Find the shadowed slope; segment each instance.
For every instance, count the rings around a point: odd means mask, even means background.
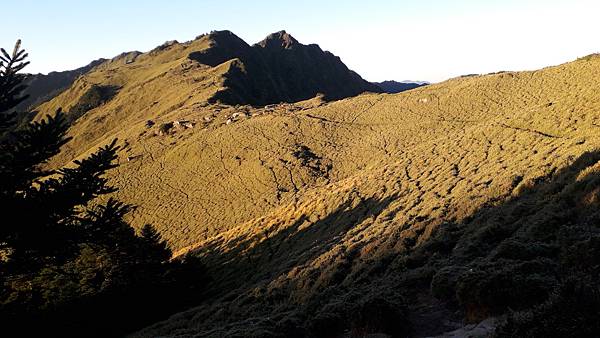
[[[421,231],[416,237],[401,234],[401,227],[396,227],[398,236],[383,235],[382,220],[393,220],[398,211],[395,196],[384,200],[365,199],[355,190],[350,191],[338,207],[321,212],[322,218],[311,222],[305,213],[288,214],[297,220],[285,226],[281,220],[275,227],[264,226],[269,222],[261,222],[262,231],[250,236],[238,233],[223,247],[218,238],[202,247],[202,256],[215,268],[213,274],[224,278],[215,282],[214,291],[224,291],[217,302],[184,312],[141,332],[140,336],[150,335],[193,334],[203,337],[231,336],[243,331],[243,335],[340,337],[349,332],[377,333],[411,332],[410,336],[431,336],[459,328],[463,313],[469,321],[503,313],[508,309],[525,309],[542,302],[574,272],[579,273],[599,268],[600,257],[591,244],[600,234],[597,227],[590,224],[599,220],[600,156],[597,151],[585,153],[565,167],[515,191],[502,202],[483,205],[464,218],[444,221],[431,235]],[[376,299],[386,305],[383,317],[392,313],[392,326],[371,323],[365,332],[360,319],[364,304]],[[465,311],[456,315],[457,306]],[[445,302],[435,301],[431,294]],[[318,234],[314,242],[310,234]],[[334,331],[322,331],[326,326]]]

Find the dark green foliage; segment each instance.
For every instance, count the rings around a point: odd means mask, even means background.
[[[571,271],[585,272],[594,276],[600,276],[600,236],[599,229],[594,229],[595,233],[590,233],[591,229],[587,227],[570,227],[561,232],[560,237],[563,246],[560,258],[561,265]]]
[[[117,149],[116,140],[109,145],[101,148],[87,159],[74,162],[75,167],[61,169],[55,172],[39,171],[40,160],[45,161],[50,155],[58,152],[58,147],[64,143],[63,132],[46,132],[53,126],[65,128],[64,123],[33,123],[27,128],[16,133],[4,146],[6,157],[20,160],[8,161],[4,176],[0,178],[4,203],[11,206],[9,210],[11,216],[5,226],[5,234],[2,238],[12,250],[15,258],[36,255],[60,256],[74,244],[82,240],[86,231],[90,233],[105,223],[107,215],[114,215],[112,221],[124,215],[128,208],[121,208],[121,213],[107,212],[99,212],[103,208],[112,208],[116,206],[110,201],[106,205],[93,208],[85,208],[95,197],[114,191],[108,184],[103,175],[107,170],[113,168]],[[53,178],[43,179],[47,174],[54,174]],[[45,138],[51,146],[44,145]],[[31,137],[19,137],[22,133]],[[63,121],[58,116],[54,121]],[[31,149],[27,153],[20,149]]]
[[[459,277],[464,274],[467,268],[458,266],[445,266],[435,273],[432,279],[430,288],[433,296],[439,299],[444,299],[448,301],[455,302],[456,300],[456,287]]]
[[[64,115],[59,110],[56,115],[39,122],[33,122],[18,130],[8,117],[3,119],[6,133],[0,142],[0,204],[3,209],[3,221],[0,227],[0,322],[3,334],[10,336],[31,336],[92,337],[119,336],[165,316],[198,299],[202,294],[202,286],[206,284],[206,276],[200,262],[192,257],[171,261],[171,251],[152,226],[146,225],[138,236],[123,217],[133,208],[109,197],[103,202],[96,198],[115,191],[106,178],[105,173],[116,166],[118,146],[116,140],[102,147],[85,159],[74,161],[72,166],[54,171],[46,171],[42,165],[69,140],[65,136],[67,125]],[[27,64],[13,65],[25,57],[17,45],[12,57],[5,53],[1,60],[7,64],[0,74],[1,117],[21,101],[22,77],[15,73]]]
[[[404,299],[387,291],[383,291],[376,294],[361,294],[361,292],[352,291],[348,294],[336,296],[327,303],[319,305],[316,299],[312,305],[318,310],[314,314],[309,305],[306,311],[306,337],[352,337],[364,337],[370,334],[384,334],[394,337],[408,337],[412,330],[412,326],[409,320],[408,309]],[[339,290],[331,290],[332,296]]]
[[[598,326],[599,307],[598,284],[600,277],[600,207],[599,201],[600,177],[596,171],[588,169],[600,161],[600,151],[585,153],[567,167],[547,177],[538,179],[531,187],[505,203],[496,206],[484,208],[460,224],[443,227],[434,238],[417,249],[410,257],[422,257],[419,262],[437,270],[430,283],[431,293],[451,307],[459,308],[468,322],[476,322],[490,316],[510,313],[507,322],[498,328],[497,337],[600,337]],[[402,274],[410,275],[409,269]]]
[[[373,333],[382,333],[390,335],[392,337],[406,337],[410,332],[411,325],[408,319],[408,312],[405,306],[401,305],[395,304],[383,298],[374,298],[366,300],[359,304],[351,319],[352,323],[352,327],[350,331],[352,337],[363,337],[368,334]]]
[[[143,246],[147,248],[146,253],[145,253],[151,260],[159,262],[164,262],[171,258],[171,252],[166,241],[162,240],[160,235],[152,225],[147,224],[142,227],[140,234],[140,238]]]
[[[25,85],[23,85],[24,75],[19,72],[30,63],[24,61],[28,54],[20,48],[21,42],[19,39],[15,45],[12,54],[7,53],[3,48],[0,48],[1,55],[0,56],[0,113],[0,134],[12,125],[14,114],[9,111],[26,99],[26,96],[21,96],[22,91],[25,89]]]
[[[95,206],[87,210],[85,216],[85,220],[81,225],[83,232],[82,237],[86,240],[93,243],[109,247],[126,247],[132,245],[131,241],[134,237],[134,231],[122,218],[130,211],[131,207],[111,198],[106,202],[108,203]]]
[[[423,251],[432,254],[437,253],[441,255],[449,255],[452,251],[456,245],[456,244],[462,233],[456,226],[456,224],[443,224],[434,236],[428,241],[422,244],[417,250]]]
[[[116,251],[99,245],[83,244],[78,254],[63,264],[48,265],[37,271],[26,274],[13,275],[5,279],[0,300],[4,332],[18,332],[24,336],[34,336],[41,333],[67,337],[96,337],[119,336],[159,320],[184,307],[196,304],[201,296],[203,286],[207,282],[203,267],[197,260],[188,261],[184,260],[171,263],[159,263],[146,256],[143,245],[138,242],[139,248],[134,245]],[[33,328],[23,323],[37,323]]]
[[[593,279],[583,275],[577,275],[569,278],[557,288],[546,302],[525,311],[510,313],[506,321],[497,328],[494,337],[499,338],[527,337],[536,338],[591,338],[600,337],[600,291],[597,279]]]
[[[347,328],[347,324],[345,319],[344,314],[330,311],[322,311],[311,319],[309,327],[310,336],[317,337],[317,338],[334,337],[340,336]]]
[[[531,241],[522,241],[514,239],[510,239],[504,241],[497,246],[491,258],[495,259],[529,260],[544,257],[549,258],[556,257],[558,253],[558,248],[554,245]]]
[[[49,158],[58,153],[60,147],[70,139],[64,137],[67,127],[63,115],[59,109],[54,117],[48,116],[42,122],[33,122],[29,124],[28,128],[16,131],[12,131],[9,136],[0,143],[0,173],[2,177],[0,181],[0,190],[4,196],[13,193],[24,195],[26,191],[31,189],[31,183],[39,177],[53,173],[41,170],[41,165],[46,162]]]
[[[530,261],[514,261],[504,260],[472,267],[461,274],[458,278],[456,285],[456,296],[459,303],[466,311],[467,318],[472,320],[483,319],[489,316],[502,313],[509,308],[520,309],[540,303],[546,298],[556,284],[556,279],[552,277],[555,265],[551,260],[539,260]]]

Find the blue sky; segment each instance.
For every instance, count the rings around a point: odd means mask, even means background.
[[[29,72],[44,72],[76,68],[100,57],[108,58],[129,50],[147,51],[167,40],[185,41],[212,30],[229,29],[249,43],[256,43],[269,33],[285,29],[303,43],[315,43],[341,57],[348,66],[369,80],[378,81],[388,79],[403,80],[407,79],[437,81],[464,74],[509,70],[535,69],[568,61],[580,56],[600,51],[600,1],[594,0],[456,0],[386,1],[382,0],[360,1],[349,0],[343,1],[187,1],[179,0],[159,1],[115,0],[93,1],[58,0],[49,1],[20,0],[3,3],[4,12],[14,14],[3,20],[4,29],[0,33],[0,46],[10,48],[19,37],[30,54]]]

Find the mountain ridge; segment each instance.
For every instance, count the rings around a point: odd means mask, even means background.
[[[410,90],[420,87],[425,86],[430,84],[426,82],[410,81],[404,81],[400,82],[392,80],[387,80],[380,82],[373,82],[378,86],[387,93],[399,93],[403,91]]]

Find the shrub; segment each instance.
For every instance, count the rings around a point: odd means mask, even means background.
[[[313,337],[320,338],[336,337],[343,333],[346,328],[346,322],[342,313],[334,312],[322,311],[311,319],[308,325],[309,336]]]
[[[158,128],[159,134],[163,135],[164,134],[168,134],[173,127],[173,123],[171,122],[167,122],[169,123],[162,123]]]
[[[465,273],[466,268],[457,266],[448,266],[442,268],[438,271],[436,273],[432,279],[430,287],[433,296],[439,299],[454,302],[456,301],[456,285],[458,281],[459,276]]]
[[[544,301],[556,284],[555,273],[556,266],[552,261],[540,259],[526,262],[502,260],[492,263],[486,263],[469,269],[458,278],[456,285],[456,294],[460,305],[465,309],[467,320],[472,321],[484,319],[491,315],[503,313],[509,308],[516,309],[523,309]]]
[[[351,322],[350,337],[363,337],[368,334],[375,333],[382,333],[390,335],[393,337],[406,337],[411,332],[411,325],[408,319],[408,309],[403,305],[394,303],[382,298],[370,298],[360,303],[351,317]]]
[[[565,268],[576,271],[586,271],[597,274],[600,274],[600,235],[593,235],[584,240],[577,241],[570,245],[566,246],[561,254],[561,263]]]
[[[600,337],[600,322],[598,318],[600,311],[600,290],[596,279],[583,276],[576,276],[568,279],[555,290],[547,301],[542,304],[521,312],[514,312],[509,315],[506,321],[497,327],[494,338],[524,337],[538,338],[591,338]]]
[[[528,242],[512,238],[504,241],[498,245],[492,255],[492,259],[530,260],[543,257],[547,258],[556,257],[558,254],[558,248],[555,246],[540,242],[528,241]]]

